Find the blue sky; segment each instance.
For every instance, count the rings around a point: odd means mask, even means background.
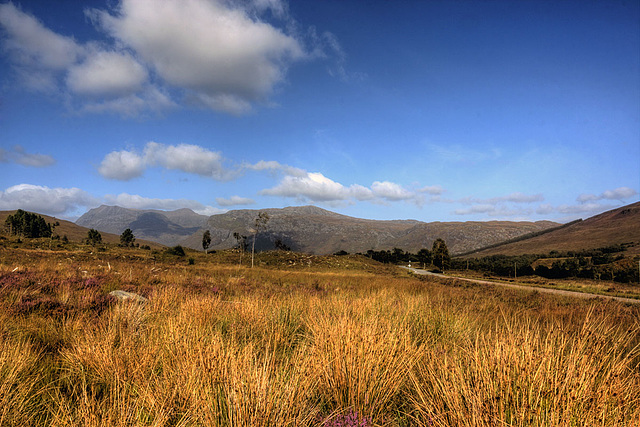
[[[169,210],[186,207],[207,215],[242,208],[256,209],[311,204],[352,216],[376,219],[416,219],[424,221],[517,220],[573,220],[637,201],[640,188],[640,4],[636,1],[390,1],[170,0],[38,1],[0,2],[0,210],[20,208],[71,219],[100,204]]]

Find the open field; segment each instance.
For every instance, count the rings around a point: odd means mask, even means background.
[[[558,298],[535,293],[485,287],[434,278],[421,279],[357,256],[323,257],[281,253],[259,254],[254,270],[247,267],[247,254],[239,267],[239,253],[188,253],[185,258],[137,249],[109,248],[104,251],[77,245],[51,250],[0,247],[0,426],[357,426],[637,426],[640,419],[640,307],[612,302]],[[146,304],[116,302],[106,295],[113,289],[132,291],[150,298]]]

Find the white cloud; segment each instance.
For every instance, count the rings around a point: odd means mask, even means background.
[[[56,162],[52,156],[38,153],[27,153],[22,146],[17,145],[13,147],[12,151],[7,151],[0,148],[0,162],[11,162],[23,165],[29,167],[46,167],[52,165]]]
[[[98,200],[84,191],[78,188],[53,188],[28,184],[20,184],[8,188],[4,191],[0,191],[0,210],[7,210],[22,209],[36,212],[44,214],[55,215],[68,214],[80,208],[92,207],[99,204]]]
[[[197,213],[204,215],[211,215],[227,211],[210,206],[208,206],[196,201],[187,199],[170,199],[148,198],[138,195],[134,195],[126,193],[122,193],[117,195],[106,195],[104,199],[106,203],[116,205],[127,208],[144,210],[145,209],[168,210],[174,210],[184,208],[190,209]]]
[[[221,206],[233,206],[248,205],[255,204],[255,200],[238,196],[233,196],[227,199],[225,198],[216,198],[216,202]]]
[[[414,193],[411,192],[405,189],[401,186],[395,183],[385,181],[383,182],[377,181],[372,184],[371,189],[375,196],[391,201],[409,200],[415,197]]]
[[[600,213],[612,207],[613,206],[603,205],[599,203],[583,203],[578,205],[561,205],[557,207],[557,211],[564,214],[595,214]]]
[[[431,186],[426,186],[419,189],[417,191],[421,193],[426,193],[434,196],[443,194],[444,190],[440,185],[435,185]]]
[[[396,183],[376,181],[368,188],[358,184],[353,184],[347,187],[317,172],[313,173],[293,168],[294,175],[285,175],[275,187],[261,191],[259,194],[292,198],[303,201],[307,200],[315,202],[340,202],[352,200],[377,202],[386,201],[412,201],[419,202],[417,196]],[[275,162],[263,162],[263,170],[268,170],[276,166],[285,171],[290,168]]]
[[[93,113],[115,113],[125,117],[136,117],[141,115],[148,111],[158,113],[177,107],[177,105],[170,99],[168,95],[153,87],[149,87],[137,94],[132,94],[102,101],[88,101],[81,107],[81,111]]]
[[[38,213],[68,218],[77,217],[89,209],[104,204],[116,205],[133,209],[145,209],[174,210],[184,208],[188,208],[202,215],[212,215],[226,212],[226,210],[203,204],[197,201],[186,199],[169,199],[149,198],[138,195],[123,193],[116,195],[107,195],[103,197],[94,197],[85,191],[78,188],[52,188],[29,184],[18,184],[0,192],[0,210],[10,210],[21,209]]]
[[[308,173],[302,169],[298,168],[292,166],[284,165],[276,161],[266,161],[262,160],[254,164],[245,164],[244,168],[251,170],[258,171],[266,171],[281,172],[287,175],[298,177],[305,177]]]
[[[94,96],[99,95],[115,96],[126,95],[139,91],[147,79],[148,75],[146,69],[130,55],[126,53],[102,51],[97,51],[86,58],[83,63],[70,67],[66,79],[67,86],[75,93]]]
[[[59,35],[46,28],[35,18],[23,12],[11,3],[0,4],[0,23],[5,29],[8,36],[4,44],[6,48],[18,64],[42,69],[63,70],[72,65],[81,54],[83,49],[71,38]]]
[[[602,200],[604,199],[609,200],[614,200],[623,201],[635,196],[639,193],[637,191],[631,188],[627,187],[619,187],[619,188],[604,191],[601,195],[587,194],[581,194],[576,200],[581,203]]]
[[[308,173],[304,176],[296,176],[286,175],[276,187],[270,189],[262,190],[261,194],[274,196],[289,197],[300,199],[306,199],[323,202],[344,200],[348,198],[349,193],[346,187],[326,177],[320,173]]]
[[[154,142],[150,142],[146,144],[144,157],[147,164],[152,165],[158,165],[166,168],[195,174],[220,180],[229,179],[230,172],[224,168],[222,155],[218,152],[211,151],[199,146],[190,144],[168,145],[161,144]]]
[[[134,116],[149,111],[156,113],[179,102],[237,115],[248,113],[256,103],[267,103],[278,84],[284,81],[289,66],[298,61],[320,58],[337,61],[331,72],[344,77],[345,56],[336,37],[329,33],[314,39],[309,33],[304,36],[310,46],[309,53],[304,45],[298,24],[289,16],[287,2],[277,0],[119,0],[109,9],[84,10],[88,20],[98,30],[112,37],[110,41],[78,41],[48,29],[36,18],[10,3],[0,5],[0,26],[6,30],[2,41],[22,82],[30,88],[56,93],[73,109],[81,112],[102,113],[106,112]],[[162,93],[164,98],[154,100],[154,94]]]
[[[178,170],[184,172],[212,178],[218,180],[226,180],[234,176],[235,172],[226,169],[223,164],[224,159],[220,153],[211,151],[200,146],[188,144],[167,145],[149,141],[145,146],[143,156],[128,150],[110,152],[105,156],[98,170],[100,174],[106,178],[126,181],[142,175],[146,167],[159,166],[171,170]]]
[[[110,179],[127,181],[139,176],[141,176],[144,171],[145,167],[144,161],[142,157],[130,151],[122,150],[124,151],[115,151],[106,155],[98,169],[99,173],[104,177]]]
[[[265,99],[283,78],[288,64],[305,56],[304,51],[299,41],[271,25],[259,20],[254,12],[267,9],[278,10],[278,2],[256,3],[251,11],[246,3],[227,1],[187,0],[180,2],[165,0],[123,0],[115,16],[103,11],[93,10],[90,15],[108,32],[122,43],[137,52],[147,63],[151,64],[160,77],[167,83],[194,93],[201,102],[211,108],[227,112],[242,113],[252,102]]]

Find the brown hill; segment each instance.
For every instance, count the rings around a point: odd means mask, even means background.
[[[138,238],[157,242],[164,245],[171,246],[178,244],[183,239],[194,234],[203,227],[207,220],[207,216],[197,214],[189,209],[180,209],[172,211],[127,209],[117,206],[102,206],[92,209],[83,215],[76,221],[77,225],[119,235],[129,227]]]
[[[529,238],[515,242],[507,243],[497,246],[465,255],[469,257],[481,257],[500,254],[505,255],[544,254],[554,250],[563,252],[593,249],[622,244],[628,245],[626,252],[630,255],[640,254],[640,201],[632,204],[608,211],[585,220],[573,222],[563,227]]]
[[[89,228],[80,226],[72,222],[42,214],[38,214],[48,223],[54,224],[55,222],[59,222],[59,226],[55,228],[54,233],[62,237],[66,235],[69,240],[73,242],[80,242],[87,238]],[[100,231],[103,242],[115,244],[120,243],[120,235]],[[8,216],[16,213],[18,211],[14,210],[12,211],[0,211],[0,229],[2,229]],[[142,245],[148,245],[155,249],[163,246],[159,244],[151,241],[136,238],[136,243],[140,243]]]
[[[259,250],[273,249],[276,241],[280,241],[295,251],[317,254],[329,254],[343,250],[350,253],[365,252],[370,249],[377,250],[387,250],[397,247],[406,251],[415,252],[422,248],[431,248],[433,241],[438,238],[444,238],[452,254],[471,250],[533,232],[559,225],[550,221],[526,222],[493,221],[489,222],[440,222],[426,223],[415,220],[394,220],[386,221],[355,218],[335,213],[313,206],[302,206],[279,209],[249,210],[237,210],[209,217],[206,226],[212,236],[211,249],[223,249],[235,246],[237,242],[233,236],[236,232],[250,237],[252,225],[259,212],[267,212],[270,217],[266,231],[260,233],[256,245]],[[181,242],[185,246],[200,249],[204,228]]]

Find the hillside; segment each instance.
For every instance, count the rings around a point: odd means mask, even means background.
[[[274,248],[274,242],[279,240],[295,251],[317,254],[328,254],[343,250],[351,253],[364,252],[370,249],[377,250],[390,249],[397,247],[414,252],[422,248],[431,248],[432,242],[437,238],[444,238],[453,254],[481,247],[535,231],[558,225],[550,221],[532,222],[472,222],[426,223],[414,220],[392,220],[388,221],[361,219],[342,215],[312,206],[279,209],[251,210],[237,210],[209,217],[206,228],[210,230],[212,238],[211,249],[228,249],[236,245],[234,232],[251,237],[250,229],[259,212],[267,212],[270,217],[266,230],[258,236],[256,247],[261,250]],[[203,229],[181,242],[186,246],[200,249]]]
[[[180,242],[187,237],[196,233],[203,227],[207,220],[207,216],[197,214],[189,209],[181,209],[173,211],[147,210],[141,210],[129,209],[116,206],[107,206],[103,205],[87,212],[76,221],[77,225],[96,229],[100,231],[119,235],[129,227],[137,238],[154,241],[167,246],[172,246]]]
[[[47,223],[54,223],[57,221],[60,225],[55,228],[54,233],[60,236],[66,236],[70,241],[79,242],[86,239],[89,229],[94,227],[84,227],[72,222],[41,214],[37,214],[44,218]],[[101,234],[103,242],[108,243],[116,244],[120,243],[120,234],[122,233],[117,234],[101,231]],[[14,209],[13,211],[0,211],[0,226],[3,226],[8,216],[17,213]],[[153,241],[141,239],[140,240],[136,234],[136,243],[140,243],[142,245],[148,245],[152,247],[158,247],[162,246]]]
[[[470,257],[481,257],[498,254],[509,255],[536,254],[548,253],[553,250],[560,251],[577,251],[585,249],[592,249],[621,244],[629,244],[627,251],[628,255],[640,254],[640,201],[632,204],[608,211],[585,220],[572,223],[567,226],[536,236],[527,239],[498,246],[466,255]]]

